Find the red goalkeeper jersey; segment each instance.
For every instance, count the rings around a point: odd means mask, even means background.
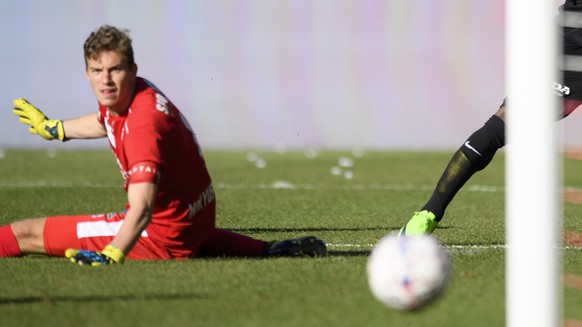
[[[111,148],[115,156],[124,180],[124,186],[126,190],[130,183],[154,181],[159,185],[152,220],[146,229],[147,235],[161,247],[167,248],[171,257],[189,257],[196,254],[189,251],[206,240],[208,234],[214,228],[215,216],[215,200],[211,182],[201,151],[194,134],[185,118],[166,96],[149,81],[138,77],[135,95],[127,111],[117,116],[111,115],[105,107],[99,106],[99,122],[105,126]]]

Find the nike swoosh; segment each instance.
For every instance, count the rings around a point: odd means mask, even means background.
[[[464,144],[466,147],[470,149],[474,152],[480,156],[481,156],[483,155],[479,153],[475,148],[470,145],[470,141],[466,141]]]

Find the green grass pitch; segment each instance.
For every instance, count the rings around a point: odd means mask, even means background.
[[[267,165],[262,169],[247,158],[248,152],[207,151],[205,155],[215,186],[218,202],[217,226],[267,240],[312,235],[320,236],[329,243],[329,257],[322,259],[241,259],[225,258],[159,262],[128,262],[123,265],[94,268],[76,266],[64,259],[33,256],[0,260],[0,326],[361,326],[505,326],[505,250],[498,245],[504,244],[504,160],[501,152],[488,168],[474,176],[451,204],[444,219],[435,234],[451,254],[453,264],[451,280],[444,295],[432,305],[412,313],[397,312],[384,307],[369,292],[365,275],[365,264],[372,245],[386,234],[401,227],[428,198],[452,152],[367,152],[357,157],[350,151],[323,151],[310,160],[303,152],[255,152]],[[58,151],[54,157],[45,151],[5,150],[0,161],[0,225],[22,218],[62,214],[102,213],[121,210],[126,200],[117,166],[109,151]],[[582,321],[582,289],[564,286],[563,320]],[[568,248],[563,251],[563,272],[572,275],[582,275],[582,249]],[[582,233],[582,207],[564,202],[564,229]],[[579,161],[565,160],[564,180],[565,186],[582,188]],[[340,156],[351,159],[353,167],[339,167]],[[341,174],[333,176],[331,167],[337,167]],[[353,173],[353,178],[345,178],[345,171]],[[535,297],[535,284],[530,291]]]

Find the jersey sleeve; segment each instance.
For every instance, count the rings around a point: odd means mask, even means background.
[[[151,162],[138,162],[130,167],[128,173],[129,177],[128,180],[128,184],[148,182],[158,184],[160,177],[159,165],[155,163]]]

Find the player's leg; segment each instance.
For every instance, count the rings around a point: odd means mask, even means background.
[[[263,253],[266,242],[241,234],[226,230],[217,228],[215,228],[210,234],[205,243],[203,243],[199,251],[199,256],[215,257],[220,256],[261,257]]]
[[[267,242],[234,232],[216,228],[211,234],[207,241],[202,246],[199,251],[200,256],[206,256],[210,257],[221,256],[256,257],[284,256],[289,257],[324,257],[327,253],[325,242],[315,237],[311,236],[301,238],[285,240],[281,241]]]
[[[19,256],[22,254],[28,254],[35,253],[42,254],[46,253],[45,250],[43,236],[43,231],[46,218],[38,218],[34,219],[26,219],[19,221],[0,227],[0,257],[8,257]]]
[[[0,226],[0,257],[12,257],[24,254],[46,254],[52,256],[64,256],[65,251],[70,248],[94,251],[100,251],[109,244],[118,231],[124,217],[123,213],[113,213],[115,214],[64,216],[59,216],[43,218],[27,219],[15,222],[9,225]],[[145,232],[146,237],[141,237],[127,256],[128,259],[147,260],[154,260],[169,259],[170,257],[166,250],[157,246],[147,236]]]
[[[111,213],[107,214],[49,217],[46,221],[44,231],[44,242],[47,254],[53,256],[64,256],[66,250],[71,248],[77,250],[100,251],[109,245],[119,230],[125,217],[125,213]],[[157,260],[172,259],[165,246],[160,246],[150,238],[147,231],[143,231],[140,237],[129,253],[126,253],[126,259],[133,260]]]
[[[20,247],[12,227],[9,223],[6,225],[0,226],[0,257],[16,257],[21,255]]]
[[[0,257],[17,256],[24,254],[45,254],[63,256],[65,248],[79,248],[83,246],[76,234],[76,224],[79,216],[65,216],[61,217],[36,218],[20,220],[4,226],[0,227]]]
[[[432,232],[442,218],[447,207],[457,193],[473,174],[485,168],[492,160],[497,150],[505,145],[505,115],[506,107],[504,102],[496,114],[489,119],[482,128],[473,133],[454,155],[447,166],[430,198],[420,211],[415,213],[413,217],[401,231],[401,235],[414,235]],[[582,104],[582,100],[564,98],[562,105],[562,118],[567,117]],[[576,86],[582,82],[582,76],[578,78],[568,78],[569,85],[573,85],[572,90],[582,89]]]
[[[498,149],[505,145],[505,104],[502,104],[499,110],[479,129],[470,136],[453,156],[446,167],[433,192],[427,203],[413,217],[400,231],[400,235],[415,235],[427,233],[431,233],[436,227],[438,223],[442,218],[447,207],[457,193],[470,178],[478,171],[482,170],[490,163]]]
[[[444,215],[445,209],[463,185],[477,172],[485,168],[492,160],[497,150],[505,145],[505,124],[503,119],[505,107],[501,107],[500,111],[486,122],[483,127],[474,132],[463,144],[460,148],[453,156],[440,179],[433,193],[428,201],[421,210],[427,210],[435,214],[436,221],[440,221]]]

